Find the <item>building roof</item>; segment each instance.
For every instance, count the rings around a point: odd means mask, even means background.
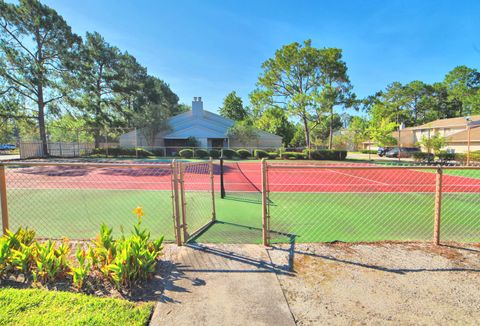
[[[467,142],[468,140],[468,131],[469,130],[465,129],[451,135],[447,137],[447,142]],[[476,142],[480,141],[480,127],[474,127],[476,128],[471,128],[470,133],[470,140],[471,142],[475,141]]]
[[[458,118],[441,119],[433,121],[430,122],[419,126],[413,127],[408,128],[410,129],[424,129],[441,128],[466,127],[467,123],[465,117],[456,117]],[[470,115],[471,121],[476,121],[480,120],[480,115],[472,115],[471,117]]]

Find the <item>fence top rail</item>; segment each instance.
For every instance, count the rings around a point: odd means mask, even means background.
[[[133,164],[125,163],[84,163],[74,162],[70,163],[64,162],[28,162],[10,161],[8,162],[0,162],[0,166],[63,166],[86,167],[105,167],[128,168],[161,168],[170,167],[173,165],[170,163],[150,163],[146,164],[132,163]]]
[[[344,165],[338,164],[340,165],[314,165],[310,164],[306,165],[292,164],[267,164],[267,169],[313,169],[340,170],[338,169],[347,170],[390,170],[394,169],[401,170],[430,170],[434,169],[451,170],[480,170],[480,166],[433,166],[435,165],[427,166],[416,166],[412,165],[406,166],[372,166],[374,165],[366,166]]]

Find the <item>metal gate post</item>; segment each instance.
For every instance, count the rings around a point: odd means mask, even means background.
[[[441,215],[442,193],[442,178],[443,172],[442,168],[438,168],[437,170],[436,177],[436,181],[435,204],[435,208],[434,231],[434,244],[439,246],[440,242],[440,235]]]
[[[0,165],[0,196],[2,215],[2,226],[3,234],[6,234],[6,232],[9,228],[8,206],[7,201],[7,191],[6,184],[5,167],[4,165]]]
[[[179,198],[178,175],[178,170],[177,163],[174,158],[171,163],[172,173],[172,193],[173,212],[176,243],[180,247],[183,243],[181,237],[181,230],[180,207]]]
[[[187,220],[186,213],[187,215],[186,204],[185,192],[184,179],[184,171],[185,165],[184,165],[180,162],[177,163],[179,173],[180,193],[181,206],[180,204],[182,215],[182,223],[183,233],[184,239],[183,237],[184,244],[188,239],[189,237],[187,227]]]
[[[213,159],[214,158],[210,157],[209,164],[209,169],[211,182],[211,186],[212,204],[212,221],[215,221],[216,219],[216,208],[215,201],[214,182],[214,172]]]
[[[265,158],[261,162],[262,184],[262,219],[263,239],[263,243],[266,247],[270,245],[270,219],[268,205],[268,201],[267,178],[267,164]]]

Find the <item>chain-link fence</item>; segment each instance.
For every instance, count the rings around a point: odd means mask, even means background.
[[[131,230],[136,221],[136,216],[131,211],[136,207],[141,206],[145,213],[142,224],[150,230],[154,236],[164,235],[167,241],[175,241],[180,244],[199,232],[215,220],[214,174],[212,161],[198,163],[176,162],[161,164],[61,163],[16,162],[0,164],[0,187],[3,229],[15,230],[21,227],[34,228],[39,238],[53,238],[88,239],[97,235],[102,224],[112,227],[116,236]]]
[[[480,242],[480,168],[474,168],[410,166],[334,165],[303,165],[297,164],[263,163],[264,185],[265,191],[263,221],[265,230],[264,243],[277,242],[324,242],[339,241],[354,242],[391,241],[415,241],[432,240],[437,233],[442,240],[465,242]]]

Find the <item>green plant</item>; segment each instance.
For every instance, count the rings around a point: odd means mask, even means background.
[[[310,154],[310,158],[314,160],[345,160],[347,156],[347,151],[339,150],[317,150],[315,151],[311,151]]]
[[[0,239],[0,278],[7,271],[9,267],[10,255],[11,255],[10,242],[7,238],[3,237],[1,238]]]
[[[268,152],[268,158],[270,159],[274,159],[278,158],[279,154],[276,152]]]
[[[267,158],[269,157],[269,153],[263,150],[257,149],[254,152],[254,156],[258,159]]]
[[[13,267],[25,275],[30,271],[33,259],[34,259],[33,252],[33,245],[27,245],[21,242],[19,250],[13,248],[12,253],[11,262]]]
[[[42,283],[50,282],[65,275],[69,269],[67,259],[70,249],[66,242],[60,244],[57,249],[56,241],[47,240],[45,243],[41,244],[37,242],[35,244],[35,249],[33,254],[34,260],[34,271],[32,272],[33,278],[35,282],[39,281]]]
[[[284,159],[303,159],[305,158],[305,154],[304,153],[294,152],[282,152],[281,154],[281,158]]]
[[[89,274],[91,267],[91,263],[86,253],[91,250],[90,246],[87,251],[80,247],[77,250],[75,255],[77,259],[78,266],[71,266],[69,274],[72,275],[72,280],[74,285],[77,289],[81,289],[83,287],[85,279]]]
[[[237,155],[237,154],[234,150],[228,149],[224,149],[222,150],[223,154],[223,157],[229,159],[231,159]]]
[[[179,155],[180,157],[188,159],[193,157],[193,150],[191,149],[183,149],[179,151]]]
[[[198,149],[194,150],[195,157],[202,158],[207,158],[209,155],[208,151],[203,149]]]
[[[416,162],[432,162],[434,159],[434,155],[430,153],[418,152],[416,152],[412,154],[412,156]]]
[[[211,150],[210,151],[210,156],[215,159],[216,159],[220,158],[221,154],[221,152],[219,150],[213,149]]]
[[[374,150],[363,149],[359,151],[360,153],[367,154],[377,154],[377,152],[378,151]]]
[[[239,158],[244,159],[248,158],[251,154],[250,153],[247,149],[240,149],[236,151],[237,154]]]

